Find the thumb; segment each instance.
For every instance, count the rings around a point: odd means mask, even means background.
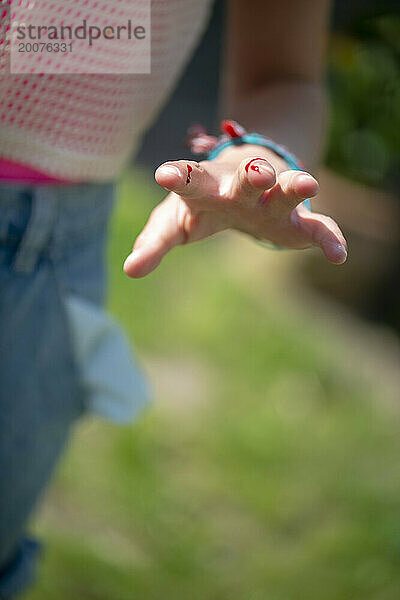
[[[185,205],[178,202],[178,197],[174,195],[168,197],[153,210],[147,223],[135,242],[132,253],[126,259],[124,265],[124,271],[129,277],[136,278],[140,278],[145,276],[154,270],[160,263],[163,257],[173,248],[177,245],[182,244],[185,240],[184,228],[179,224],[183,223],[184,215]]]

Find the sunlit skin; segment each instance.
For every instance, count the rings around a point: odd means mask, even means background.
[[[228,148],[214,161],[191,162],[185,161],[173,161],[165,163],[158,168],[155,174],[156,182],[170,192],[162,203],[154,209],[146,226],[136,240],[132,254],[125,261],[124,271],[131,277],[142,277],[154,270],[169,251],[176,246],[197,241],[226,229],[235,229],[288,248],[305,248],[312,245],[319,246],[330,262],[340,264],[347,260],[346,242],[339,228],[333,220],[326,216],[310,212],[301,204],[305,198],[312,198],[317,194],[319,185],[313,176],[305,172],[288,170],[281,159],[273,157],[275,165],[271,165],[271,151],[247,146],[243,148]],[[244,156],[250,151],[257,151],[257,156]]]
[[[342,264],[347,259],[347,245],[339,226],[328,216],[308,211],[302,203],[305,198],[314,198],[319,190],[318,181],[309,173],[290,170],[284,160],[268,149],[260,146],[242,145],[225,149],[215,160],[198,162],[185,160],[167,161],[154,172],[157,183],[169,192],[164,201],[155,208],[143,230],[135,241],[132,254],[125,260],[124,271],[132,278],[143,277],[155,269],[166,254],[176,246],[197,241],[227,229],[237,230],[286,248],[299,249],[315,246],[320,248],[328,261],[335,264]],[[251,5],[245,0],[230,0],[229,6],[222,90],[224,117],[236,119],[248,130],[269,136],[295,153],[309,169],[313,169],[320,155],[325,111],[323,76],[330,4],[329,0],[283,0],[279,3],[268,0],[253,0]]]

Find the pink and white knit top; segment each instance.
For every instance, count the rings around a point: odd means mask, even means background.
[[[152,0],[151,27],[151,74],[118,75],[44,74],[12,75],[0,66],[0,157],[29,167],[56,179],[72,181],[104,181],[114,178],[122,169],[169,94],[190,57],[206,25],[212,0]],[[140,0],[110,0],[106,5],[115,10],[115,4],[135,22],[135,11],[140,9]],[[69,0],[68,6],[82,7],[82,0]],[[42,0],[48,11],[52,9],[52,1]],[[96,0],[85,0],[86,11],[90,11],[90,6]],[[8,0],[11,6],[19,0]]]

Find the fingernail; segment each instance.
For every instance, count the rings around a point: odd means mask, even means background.
[[[124,266],[124,270],[130,267],[135,259],[135,255],[134,251],[125,259]]]
[[[296,192],[299,196],[304,198],[309,197],[313,197],[317,194],[319,187],[318,183],[309,173],[305,173],[296,176],[295,181],[295,188]]]
[[[267,173],[275,175],[273,168],[269,166],[266,160],[267,159],[257,157],[252,159],[245,165],[245,171],[248,172],[249,168],[254,171]],[[252,164],[256,162],[257,161],[258,161],[262,164]]]
[[[164,174],[166,174],[176,176],[181,176],[181,172],[180,171],[176,166],[170,165],[165,165],[161,167],[160,166],[160,171]]]
[[[274,169],[266,165],[262,164],[251,164],[250,169],[261,174],[267,174],[275,177],[275,173]]]
[[[347,250],[344,245],[340,243],[336,243],[335,245],[337,250],[337,253],[343,257],[342,263],[344,263],[346,261],[348,254]]]
[[[318,183],[316,181],[311,175],[307,174],[301,174],[296,176],[296,183],[308,183],[312,182],[316,184]]]

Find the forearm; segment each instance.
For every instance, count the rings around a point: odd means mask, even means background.
[[[325,94],[323,86],[316,82],[279,81],[253,91],[249,90],[243,95],[226,95],[222,107],[222,114],[238,121],[249,131],[261,133],[284,145],[300,158],[308,168],[312,168],[319,162],[322,153],[326,116],[326,109]]]
[[[311,169],[318,161],[321,155],[325,118],[324,72],[326,47],[329,27],[330,0],[252,0],[250,11],[248,0],[231,0],[229,4],[227,34],[223,71],[221,111],[224,118],[237,119],[247,130],[262,133],[285,145],[303,161]]]

